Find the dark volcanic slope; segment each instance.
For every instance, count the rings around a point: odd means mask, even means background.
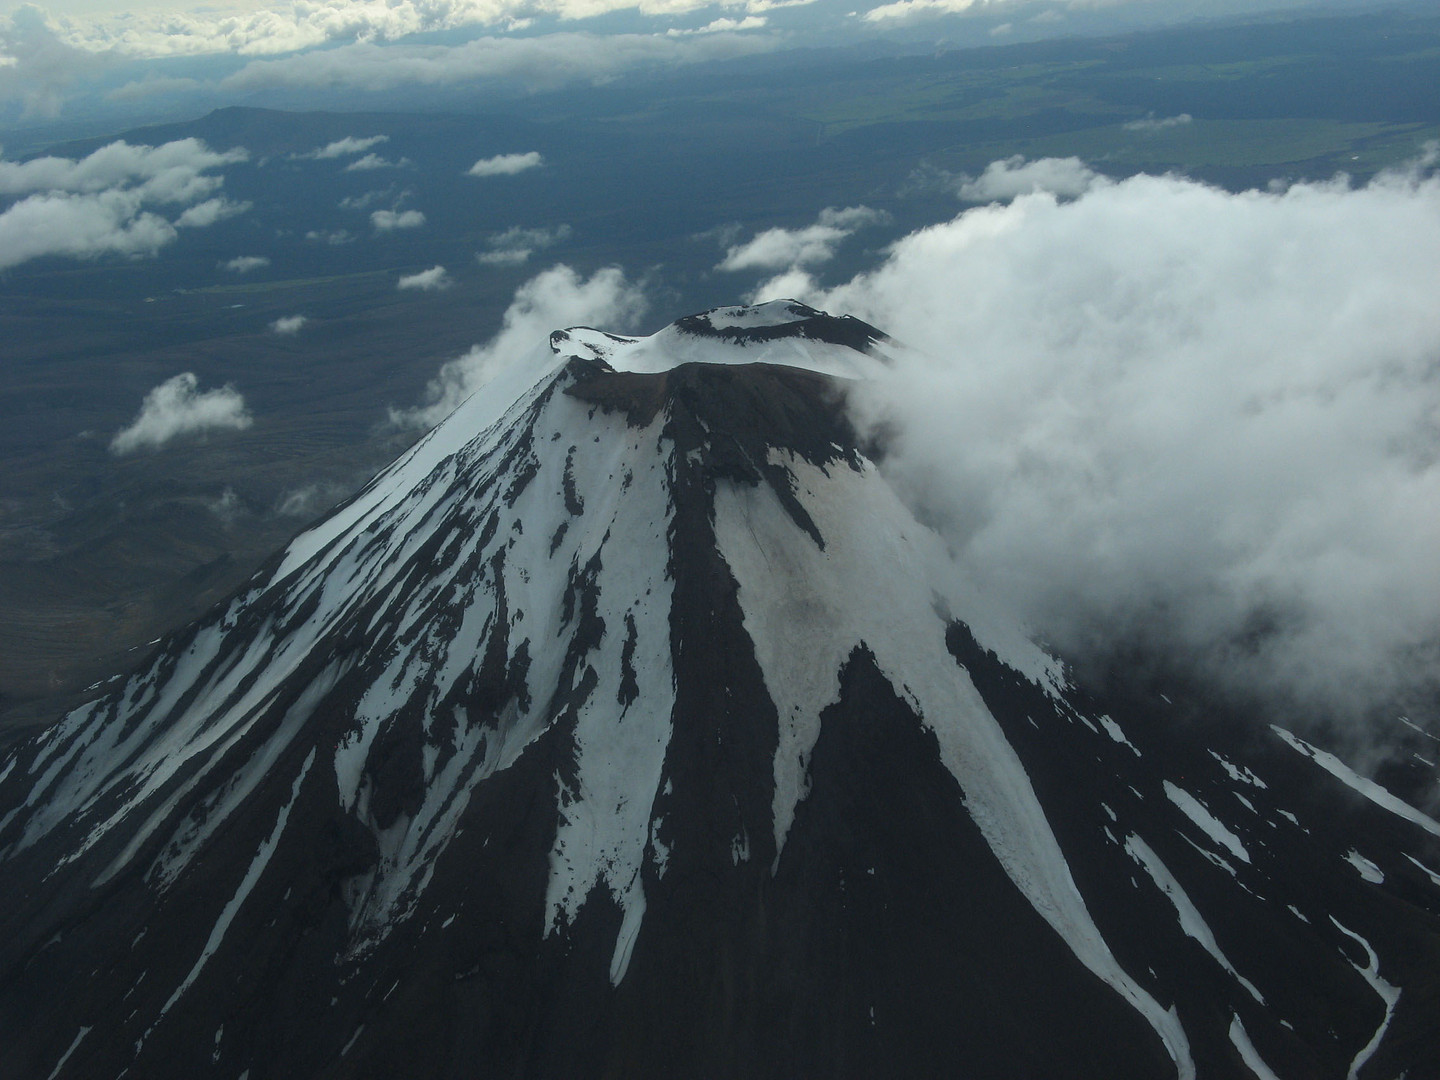
[[[498,379],[208,617],[166,639],[153,661],[0,762],[0,1077],[876,1077],[1438,1077],[1440,1056],[1440,825],[1295,736],[1255,724],[1169,723],[1161,701],[1092,701],[1066,686],[1056,663],[1001,621],[948,569],[942,543],[900,505],[835,406],[839,382],[883,362],[883,334],[794,304],[709,312],[637,342],[576,328]]]

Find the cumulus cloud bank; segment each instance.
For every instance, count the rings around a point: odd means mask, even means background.
[[[428,428],[434,426],[464,400],[510,364],[537,359],[537,347],[544,358],[549,358],[548,336],[553,330],[581,324],[602,325],[623,331],[645,311],[646,301],[642,287],[627,280],[620,269],[606,267],[586,280],[563,263],[546,270],[519,287],[505,314],[499,332],[489,341],[446,363],[427,387],[426,404],[410,409],[391,409],[390,420],[398,426]]]
[[[151,257],[177,237],[177,227],[205,227],[250,208],[248,203],[236,203],[216,195],[224,180],[208,171],[249,157],[243,149],[215,153],[198,140],[186,138],[156,147],[132,145],[118,140],[78,160],[50,156],[19,163],[0,160],[0,199],[14,199],[0,214],[0,270],[49,254],[86,259],[108,254]],[[186,206],[173,223],[159,211],[168,206]]]
[[[521,153],[504,154],[478,160],[467,171],[467,175],[481,177],[512,175],[541,166],[543,162],[542,155],[535,151]]]
[[[453,280],[443,265],[437,265],[428,269],[399,277],[396,287],[401,290],[440,291],[451,287]]]
[[[1092,187],[1069,202],[1041,192],[974,209],[896,242],[882,266],[831,290],[811,289],[804,299],[872,321],[910,346],[889,377],[855,391],[851,401],[862,424],[889,439],[885,469],[951,542],[960,571],[1065,652],[1102,666],[1134,651],[1185,657],[1231,689],[1272,692],[1302,711],[1342,704],[1356,711],[1434,691],[1440,680],[1440,294],[1440,179],[1414,172],[1385,174],[1359,189],[1344,180],[1233,194],[1179,177],[1142,176]]]
[[[242,430],[251,426],[253,420],[246,408],[243,396],[231,385],[199,393],[197,376],[186,371],[153,388],[145,397],[140,410],[134,421],[115,435],[109,447],[112,454],[123,455],[146,449],[158,449],[175,438],[199,434],[214,430]]]
[[[297,315],[279,317],[270,323],[270,328],[274,333],[284,336],[290,336],[296,334],[309,321],[305,315]]]

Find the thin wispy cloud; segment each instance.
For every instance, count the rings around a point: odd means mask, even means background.
[[[488,250],[476,254],[477,261],[483,265],[517,265],[525,263],[535,251],[555,246],[569,238],[572,230],[570,226],[563,223],[552,228],[523,228],[517,225],[487,238]]]
[[[411,163],[407,157],[392,161],[373,153],[369,153],[345,166],[345,172],[356,172],[408,167]]]
[[[1143,118],[1128,122],[1122,125],[1125,130],[1147,134],[1154,133],[1192,124],[1192,116],[1186,112],[1170,117],[1156,118],[1152,112]]]
[[[306,240],[313,242],[323,243],[333,246],[337,246],[353,242],[357,239],[356,235],[344,228],[336,230],[310,230],[305,233]]]
[[[391,188],[371,190],[356,196],[349,196],[342,198],[338,204],[339,209],[354,210],[365,210],[379,202],[395,199],[395,188],[392,184]],[[402,194],[401,198],[408,196],[409,192]]]
[[[268,257],[260,256],[238,256],[219,263],[219,268],[235,273],[244,274],[252,271],[270,267],[271,261]]]
[[[178,438],[198,436],[213,431],[244,430],[254,423],[241,394],[231,385],[199,392],[197,376],[187,371],[168,380],[148,392],[134,421],[115,435],[110,444],[110,453],[120,456],[143,450],[156,450]]]
[[[366,137],[344,136],[310,152],[291,155],[296,160],[331,160],[363,153],[373,147],[389,141],[389,136],[383,134]]]

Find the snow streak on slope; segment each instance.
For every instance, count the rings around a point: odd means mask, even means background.
[[[965,673],[946,650],[944,632],[951,611],[964,610],[967,601],[940,571],[945,564],[939,539],[912,518],[869,462],[823,468],[777,452],[771,460],[790,471],[795,496],[816,525],[823,547],[800,529],[769,487],[727,484],[716,487],[715,530],[718,546],[738,582],[745,623],[782,725],[775,761],[775,826],[777,851],[782,848],[799,800],[805,796],[807,760],[819,734],[821,710],[838,699],[840,670],[857,646],[868,647],[881,671],[938,739],[942,759],[963,790],[967,809],[1011,880],[1082,962],[1133,1006],[1162,1038],[1183,1079],[1195,1075],[1186,1037],[1173,1010],[1165,1010],[1120,967],[1084,904],[1021,761]],[[1049,671],[1038,649],[1025,656],[1022,641],[1011,641],[1016,670]]]
[[[1400,997],[1401,990],[1379,975],[1379,959],[1369,942],[1331,916],[1330,920],[1340,931],[1360,945],[1365,951],[1367,962],[1364,967],[1354,963],[1356,969],[1381,999],[1385,1006],[1384,1016],[1371,1039],[1357,1054],[1350,1065],[1347,1080],[1357,1080],[1360,1071],[1377,1050],[1390,1024]]]
[[[1358,774],[1332,754],[1313,746],[1284,729],[1272,725],[1272,730],[1285,742],[1294,749],[1312,759],[1315,763],[1354,790],[1385,810],[1417,825],[1433,835],[1440,836],[1440,823],[1412,807],[1375,782]]]
[[[1160,891],[1164,893],[1175,907],[1180,925],[1185,934],[1200,944],[1205,951],[1261,1005],[1265,1004],[1264,998],[1253,984],[1238,973],[1219,947],[1207,923],[1169,870],[1150,847],[1137,836],[1129,835],[1125,842],[1125,850],[1147,873]]]

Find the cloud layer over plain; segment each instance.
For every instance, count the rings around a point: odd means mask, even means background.
[[[831,290],[809,289],[802,299],[876,323],[913,348],[889,377],[852,395],[863,424],[890,431],[889,473],[950,539],[962,570],[1064,651],[1103,662],[1138,644],[1200,660],[1207,674],[1239,687],[1272,686],[1300,704],[1345,701],[1357,710],[1393,694],[1421,693],[1440,677],[1440,295],[1440,179],[1392,172],[1359,189],[1339,180],[1236,195],[1181,178],[1144,176],[1094,186],[1068,203],[1042,191],[973,210],[899,241],[881,267]]]
[[[198,391],[198,379],[193,373],[187,372],[172,377],[148,392],[134,421],[115,435],[110,444],[112,454],[123,455],[146,449],[158,449],[174,439],[219,430],[244,430],[253,423],[241,394],[231,385],[203,392]]]

